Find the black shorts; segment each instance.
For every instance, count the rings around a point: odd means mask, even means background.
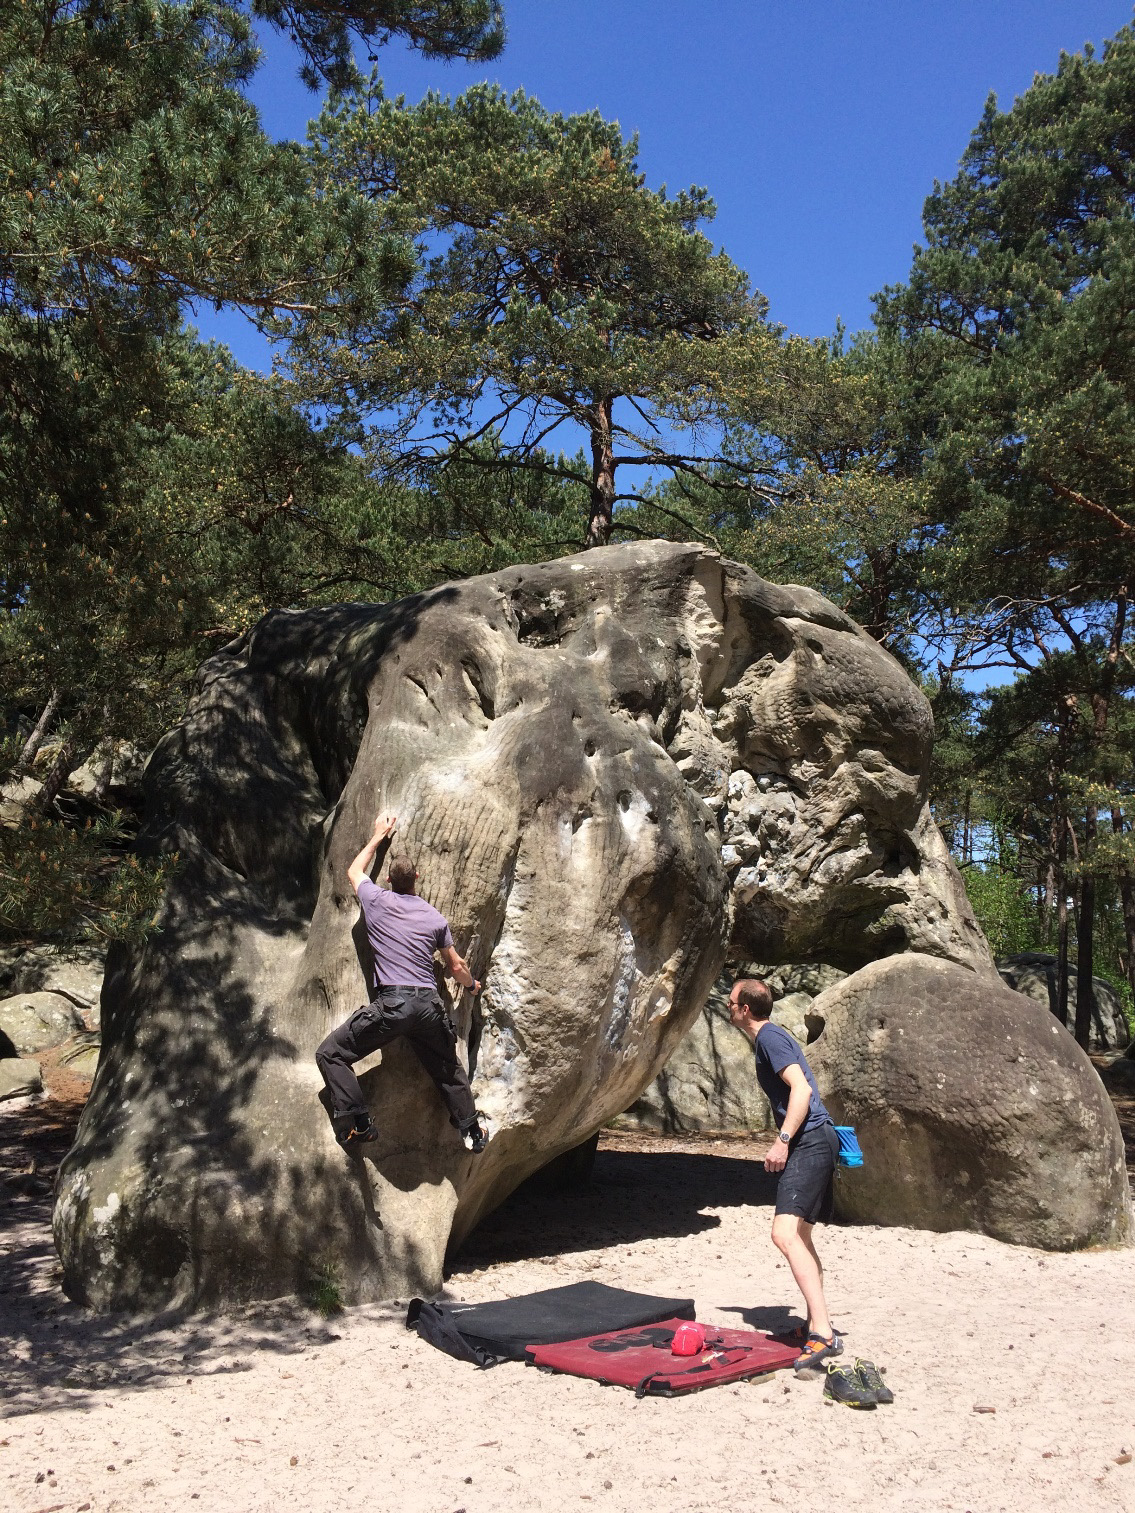
[[[803,1130],[791,1142],[786,1163],[778,1184],[775,1213],[797,1216],[809,1223],[830,1222],[834,1207],[834,1172],[840,1143],[831,1123]]]

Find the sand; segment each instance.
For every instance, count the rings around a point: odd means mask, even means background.
[[[11,1513],[81,1510],[378,1510],[383,1513],[517,1513],[590,1507],[607,1513],[712,1513],[774,1507],[960,1510],[1135,1509],[1135,1322],[1130,1305],[1133,1251],[1052,1255],[967,1234],[833,1227],[817,1231],[834,1319],[847,1333],[848,1350],[885,1365],[896,1403],[865,1413],[823,1403],[821,1385],[778,1373],[771,1381],[719,1388],[681,1399],[635,1399],[631,1392],[508,1364],[484,1372],[446,1357],[404,1329],[405,1302],[347,1310],[328,1320],[295,1301],[261,1305],[235,1315],[142,1321],[91,1317],[62,1297],[50,1237],[50,1180],[75,1110],[50,1099],[31,1117],[0,1113],[0,1144],[10,1173],[0,1220],[3,1376],[0,1386],[0,1506]],[[605,1138],[591,1183],[571,1193],[516,1196],[478,1231],[454,1265],[445,1296],[480,1301],[583,1279],[696,1299],[703,1321],[770,1328],[797,1320],[798,1294],[768,1239],[771,1191],[754,1141],[682,1142]]]

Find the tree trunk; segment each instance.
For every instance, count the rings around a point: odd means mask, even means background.
[[[61,694],[59,688],[53,688],[46,704],[36,724],[22,750],[13,770],[13,776],[20,777],[29,771],[53,721],[61,700]]]
[[[81,744],[75,735],[69,735],[62,744],[49,772],[45,778],[42,790],[36,797],[34,807],[40,812],[45,814],[49,812],[71,773],[86,759],[92,748],[91,741]]]
[[[99,770],[92,796],[95,802],[101,805],[105,802],[113,777],[115,757],[115,744],[113,740],[108,738],[106,752]]]
[[[1084,1050],[1088,1049],[1093,1013],[1095,1007],[1093,973],[1093,947],[1095,904],[1095,877],[1086,872],[1081,881],[1081,896],[1078,926],[1077,977],[1077,998],[1074,1034],[1077,1042]],[[1086,841],[1090,841],[1094,832],[1094,823],[1089,823]]]
[[[606,545],[612,532],[615,495],[615,462],[613,450],[612,425],[614,396],[607,396],[598,401],[592,414],[591,426],[592,476],[590,495],[590,512],[585,547],[589,548]]]
[[[1061,837],[1063,833],[1063,817],[1057,800],[1057,807],[1050,826],[1048,855],[1044,875],[1043,890],[1040,895],[1041,909],[1041,938],[1046,944],[1050,940],[1055,910],[1058,867],[1057,859],[1062,858],[1065,853],[1061,851]],[[1049,778],[1051,790],[1055,796],[1058,790],[1055,774],[1050,771]]]
[[[970,824],[971,790],[967,788],[965,794],[963,813],[962,843],[961,852],[963,860],[967,865],[972,863],[972,858]]]
[[[1135,879],[1129,871],[1125,870],[1120,874],[1119,881],[1125,940],[1125,973],[1133,1002],[1135,1002]]]
[[[1057,998],[1056,1013],[1061,1024],[1068,1027],[1069,995],[1067,881],[1065,873],[1068,839],[1068,826],[1062,814],[1056,881],[1058,886],[1057,905]]]
[[[1088,1046],[1095,1003],[1094,997],[1093,946],[1095,906],[1095,878],[1091,871],[1093,844],[1097,833],[1098,811],[1096,803],[1090,803],[1086,810],[1083,853],[1084,871],[1082,879],[1078,943],[1077,1002],[1075,1025],[1075,1039],[1085,1050]],[[1095,770],[1095,759],[1103,743],[1109,717],[1111,700],[1125,632],[1128,596],[1125,586],[1118,592],[1113,626],[1098,688],[1092,695],[1093,722],[1091,770]]]

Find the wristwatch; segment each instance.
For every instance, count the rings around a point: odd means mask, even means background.
[[[791,1140],[791,1136],[780,1131],[777,1138],[781,1142],[787,1145]]]

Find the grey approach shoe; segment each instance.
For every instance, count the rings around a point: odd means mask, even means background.
[[[859,1409],[874,1409],[876,1405],[875,1394],[864,1385],[856,1366],[828,1361],[824,1399]]]
[[[879,1369],[871,1362],[856,1357],[855,1370],[862,1385],[874,1395],[875,1402],[879,1404],[889,1404],[894,1402],[894,1393],[885,1383]]]

